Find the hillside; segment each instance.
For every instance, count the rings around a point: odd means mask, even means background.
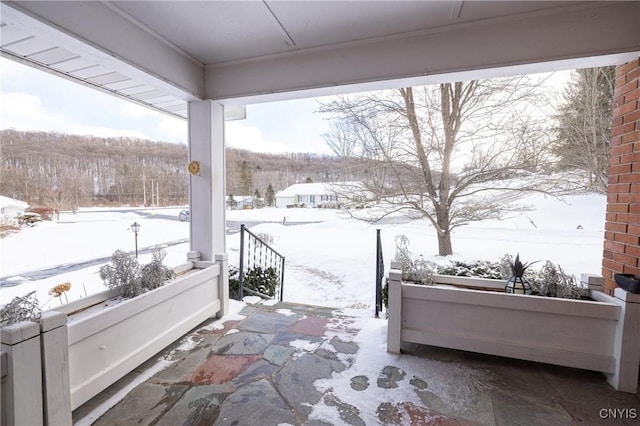
[[[0,161],[2,166],[1,194],[33,204],[64,210],[82,206],[130,204],[134,205],[149,204],[172,205],[187,203],[188,197],[188,173],[186,167],[188,155],[186,145],[127,138],[105,138],[54,133],[1,130],[0,135]],[[358,173],[352,171],[346,175],[345,168],[336,157],[306,153],[267,154],[227,148],[227,192],[236,195],[245,195],[249,187],[252,194],[257,190],[263,195],[270,183],[276,192],[309,177],[316,182],[358,179]]]

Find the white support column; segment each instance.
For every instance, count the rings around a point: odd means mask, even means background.
[[[1,328],[1,351],[7,353],[7,376],[2,384],[2,415],[3,425],[31,425],[35,426],[43,424],[43,402],[41,364],[40,331],[38,323],[25,321]]]
[[[189,102],[189,161],[199,161],[200,168],[199,173],[190,175],[190,250],[200,252],[202,261],[213,261],[215,253],[226,253],[225,182],[225,151],[224,128],[224,105],[211,100]]]
[[[401,309],[402,305],[401,301],[402,297],[402,271],[400,262],[391,262],[391,268],[389,272],[388,291],[388,323],[387,352],[399,354],[402,341],[401,328],[402,314]]]
[[[638,382],[640,367],[640,294],[634,294],[619,288],[615,288],[615,302],[621,307],[620,318],[616,330],[616,334],[614,338],[614,355],[616,362],[616,369],[615,373],[607,375],[607,381],[617,390],[632,393],[636,393],[638,389]]]
[[[67,317],[65,313],[51,311],[43,313],[40,322],[41,338],[43,390],[44,398],[44,410],[45,424],[52,425],[72,425],[71,391],[70,387],[69,364],[69,347],[67,327]]]

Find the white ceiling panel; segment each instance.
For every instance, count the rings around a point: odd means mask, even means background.
[[[57,47],[49,41],[36,37],[33,37],[25,39],[13,43],[9,45],[3,46],[3,48],[17,55],[26,57],[45,51],[52,49],[52,48]]]
[[[110,72],[112,73],[105,74],[95,77],[87,79],[94,83],[92,84],[105,85],[112,83],[128,81],[128,77],[116,72]]]
[[[0,29],[0,46],[8,45],[17,41],[23,40],[32,37],[32,35],[15,27],[16,26],[7,25],[3,23]]]
[[[51,65],[52,68],[60,71],[64,73],[69,73],[95,65],[95,61],[91,60],[81,57],[77,57],[72,59],[61,62]]]
[[[89,79],[95,77],[100,76],[114,72],[113,70],[103,65],[94,64],[88,67],[77,70],[70,72],[70,74],[76,77],[83,79]]]
[[[52,49],[32,55],[28,56],[29,60],[33,60],[45,65],[49,65],[66,61],[79,57],[76,54],[66,50],[59,47],[54,47]]]

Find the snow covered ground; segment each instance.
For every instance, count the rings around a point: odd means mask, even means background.
[[[381,230],[386,271],[395,253],[395,236],[404,234],[410,239],[413,253],[445,265],[451,260],[497,260],[506,253],[519,254],[524,261],[551,260],[572,274],[600,273],[602,252],[606,196],[594,194],[570,196],[560,200],[539,194],[527,197],[518,202],[534,205],[536,209],[501,221],[486,221],[459,228],[453,232],[454,256],[444,258],[437,256],[437,239],[434,231],[425,220],[413,220],[400,216],[386,218],[382,223],[371,224],[349,218],[345,213],[337,210],[268,208],[257,210],[227,211],[227,220],[268,222],[250,228],[255,233],[272,234],[275,248],[286,256],[284,300],[341,308],[344,313],[368,317],[373,313],[376,256],[376,228]],[[73,285],[65,297],[70,301],[104,289],[98,274],[99,265],[64,273],[46,279],[32,280],[19,277],[26,272],[109,256],[117,249],[134,250],[134,237],[129,225],[136,221],[141,224],[138,244],[142,248],[188,238],[190,224],[174,220],[181,208],[157,210],[154,216],[148,210],[124,212],[102,209],[82,210],[77,214],[62,214],[59,222],[45,222],[0,240],[0,278],[13,277],[0,290],[0,303],[7,303],[14,297],[36,290],[42,309],[53,308],[62,302],[47,294],[52,287],[67,280]],[[166,265],[177,265],[185,262],[188,242],[167,247]],[[226,237],[231,264],[238,263],[239,233]],[[150,261],[151,254],[140,255],[141,264]]]

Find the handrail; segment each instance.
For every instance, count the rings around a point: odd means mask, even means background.
[[[382,281],[384,274],[384,264],[380,231],[378,228],[376,234],[377,235],[376,258],[376,272],[375,295],[375,317],[378,318],[379,314],[382,310]]]
[[[241,223],[240,236],[240,255],[238,273],[238,296],[241,301],[245,292],[269,299],[277,296],[282,302],[283,296],[285,257],[273,248],[260,237],[247,229],[245,225]],[[244,287],[245,277],[245,273],[253,270],[266,275],[275,273],[277,278],[279,278],[279,288],[274,289],[274,294],[270,295],[262,293],[254,289]],[[247,256],[245,260],[245,233],[249,234],[246,247]],[[249,256],[252,249],[252,241],[253,243],[253,257]],[[269,281],[272,277],[264,277],[264,281]],[[259,256],[255,255],[259,249]]]

